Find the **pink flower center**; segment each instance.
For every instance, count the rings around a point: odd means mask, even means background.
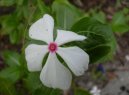
[[[48,46],[49,53],[50,52],[52,52],[53,53],[57,51],[58,47],[56,43],[55,42],[51,42]]]

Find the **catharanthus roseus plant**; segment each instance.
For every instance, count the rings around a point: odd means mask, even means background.
[[[27,64],[29,71],[41,71],[40,78],[40,79],[45,86],[54,88],[58,88],[64,90],[66,90],[70,88],[71,83],[72,79],[72,75],[68,68],[66,67],[58,60],[57,55],[57,54],[64,60],[67,65],[76,76],[79,76],[83,74],[88,68],[89,61],[89,57],[87,53],[85,52],[80,48],[76,46],[68,47],[61,47],[63,44],[74,41],[82,41],[86,39],[86,37],[81,35],[79,35],[71,31],[69,31],[61,30],[57,29],[57,36],[55,40],[54,39],[53,35],[55,32],[53,31],[54,27],[54,21],[52,17],[50,15],[46,14],[44,16],[33,24],[32,25],[29,30],[29,34],[30,38],[43,41],[47,43],[46,45],[42,45],[30,44],[30,45],[26,47],[25,51],[26,61],[27,59]],[[47,60],[44,66],[42,66],[42,62],[44,58],[47,53],[49,53]]]

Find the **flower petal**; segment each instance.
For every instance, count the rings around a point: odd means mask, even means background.
[[[52,17],[50,15],[46,14],[43,16],[44,17],[40,19],[33,24],[32,25],[29,30],[29,36],[33,39],[40,40],[44,41],[48,43],[53,41],[53,33],[54,21]]]
[[[74,47],[64,48],[59,47],[57,53],[62,57],[69,67],[73,72],[74,74],[78,76],[84,74],[85,70],[89,69],[88,68],[89,58],[88,54],[78,47]]]
[[[57,30],[57,37],[55,41],[56,43],[57,41],[58,45],[60,45],[73,41],[81,41],[86,39],[86,37],[81,35],[79,35],[73,32],[69,31],[61,30]]]
[[[42,62],[44,57],[48,51],[47,46],[42,45],[38,45],[32,44],[28,46],[25,50],[25,53],[26,57],[25,55],[27,62],[27,64],[29,71],[40,71],[42,68]]]
[[[71,84],[71,82],[72,76],[70,72],[66,67],[61,64],[57,58],[55,53],[50,53],[48,57],[47,61],[42,71],[41,70],[40,79],[42,82],[42,83],[48,87],[57,88],[64,90],[70,89],[69,88]]]

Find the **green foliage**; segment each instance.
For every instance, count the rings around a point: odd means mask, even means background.
[[[83,12],[82,12],[78,9],[72,5],[66,0],[55,0],[52,6],[53,12],[54,12],[57,25],[56,26],[61,29],[70,29],[74,22],[75,23],[77,20],[78,19],[82,16]]]
[[[8,51],[3,51],[2,54],[2,56],[4,60],[5,64],[9,65],[8,66],[8,67],[13,68],[17,68],[17,70],[21,70],[22,72],[26,71],[26,62],[23,55],[18,53],[19,52],[13,51],[6,50]],[[23,70],[22,71],[22,69],[23,69]]]
[[[75,93],[74,91],[75,95],[91,95],[89,92],[81,88],[76,88]]]
[[[61,92],[59,90],[51,89],[44,87],[39,89],[38,89],[31,95],[61,95]]]
[[[27,77],[27,78],[24,79],[24,83],[26,87],[30,92],[34,93],[35,90],[40,88],[42,85],[41,81],[39,79],[39,73],[29,73]]]
[[[8,64],[8,65],[13,67],[14,66],[18,66],[22,63],[20,63],[21,57],[17,52],[13,51],[4,51],[2,55],[3,55],[3,58],[6,64]]]
[[[26,71],[26,66],[24,66],[24,60],[21,55],[20,56],[17,52],[11,51],[6,51],[4,52],[3,53],[3,57],[5,61],[8,66],[9,67],[7,67],[0,72],[0,86],[3,86],[0,89],[0,93],[4,94],[5,95],[17,95],[16,89],[14,85],[16,83],[20,80],[22,80],[24,85],[24,89],[25,88],[30,91],[28,92],[33,95],[43,95],[41,94],[46,95],[60,95],[61,91],[60,90],[48,88],[44,86],[43,85],[40,80],[39,77],[39,73],[28,73],[28,71]]]
[[[50,10],[50,8],[45,5],[43,1],[42,3],[42,0],[37,0],[37,3],[38,7],[40,10],[42,14],[47,13],[51,13]]]
[[[0,3],[1,7],[2,5],[6,6],[9,6],[15,4],[15,0],[1,0]]]
[[[112,28],[113,32],[120,33],[118,34],[123,34],[129,31],[129,26],[128,28],[129,24],[129,14],[128,16],[129,12],[129,8],[126,6],[128,6],[128,2],[125,0],[126,1],[117,0],[115,1],[109,2],[113,4],[107,4],[107,8],[102,7],[104,6],[104,5],[100,3],[99,6],[92,7],[88,10],[87,15],[88,13],[88,17],[92,17],[99,21],[103,23],[109,24]],[[125,2],[125,5],[122,5],[122,2]],[[112,2],[116,2],[117,3],[112,3]]]
[[[16,91],[14,85],[10,82],[8,81],[10,80],[6,79],[0,77],[0,94],[5,95],[16,95]]]
[[[40,80],[39,77],[39,73],[29,73],[27,78],[25,79],[24,80],[25,85],[26,87],[30,92],[31,93],[33,94],[31,95],[60,95],[61,93],[61,91],[56,89],[48,88],[44,86],[43,85]]]
[[[118,12],[114,14],[112,22],[111,21],[113,31],[115,32],[119,32],[123,33],[129,31],[129,28],[128,21],[125,16],[123,12]]]
[[[0,89],[0,93],[2,93],[2,95],[17,95],[17,92],[15,91],[16,89],[14,85],[15,83],[16,85],[18,81],[23,79],[21,78],[26,75],[24,74],[28,73],[27,72],[24,58],[23,57],[23,56],[18,53],[14,51],[4,51],[2,52],[2,56],[4,60],[4,62],[5,62],[7,66],[3,69],[0,71],[0,87],[1,85]],[[20,93],[18,94],[20,95]]]
[[[21,73],[20,75],[20,69],[17,67],[9,67],[5,69],[0,72],[0,77],[7,79],[13,82],[14,83],[16,83],[20,78]]]
[[[86,17],[81,19],[78,22],[73,25],[72,30],[73,31],[74,31],[82,35],[88,36],[87,37],[87,38],[83,43],[77,42],[76,44],[85,50],[90,56],[90,62],[93,63],[109,57],[111,57],[115,50],[115,46],[116,44],[114,36],[112,32],[112,31],[108,25],[103,24],[96,20],[91,18]]]
[[[14,11],[12,11],[12,13],[6,16],[2,16],[0,17],[0,21],[2,28],[0,32],[2,33],[0,35],[9,35],[10,42],[13,44],[18,44],[27,37],[27,33],[28,31],[27,29],[30,24],[34,21],[35,21],[43,16],[44,13],[50,13],[50,8],[45,5],[41,0],[34,1],[24,0],[1,0],[0,3],[0,5],[10,6],[14,6]]]
[[[94,18],[99,21],[103,23],[106,23],[106,16],[104,12],[100,11],[101,12],[93,11],[91,13],[93,18]]]

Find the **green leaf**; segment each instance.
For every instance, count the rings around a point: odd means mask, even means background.
[[[7,79],[13,82],[14,83],[16,83],[20,77],[20,69],[17,67],[10,67],[3,69],[0,73],[0,77],[3,78]]]
[[[21,58],[20,54],[16,53],[18,52],[12,51],[4,51],[2,54],[2,56],[6,64],[8,64],[10,66],[20,66],[20,58]]]
[[[14,4],[15,4],[15,0],[0,0],[0,6],[10,6]]]
[[[123,12],[124,14],[128,14],[129,12],[129,8],[125,7],[124,6]]]
[[[10,40],[12,44],[15,44],[19,42],[20,38],[19,31],[14,31],[10,33]]]
[[[31,93],[33,94],[31,95],[60,95],[61,91],[57,89],[48,88],[44,86],[43,85],[40,80],[39,78],[40,74],[38,73],[29,73],[28,77],[25,79],[24,80],[25,85],[26,87],[30,92]]]
[[[42,84],[39,79],[39,73],[35,73],[37,72],[33,73],[29,73],[27,77],[27,78],[24,79],[24,83],[26,88],[31,92],[29,93],[33,93],[34,91],[42,86]]]
[[[94,63],[94,62],[98,61],[99,58],[101,60],[102,58],[105,58],[105,55],[107,55],[111,50],[110,46],[107,46],[107,45],[97,46],[97,47],[95,47],[88,50],[87,52],[91,58],[92,58],[90,59],[91,63]],[[98,56],[98,54],[100,55]],[[101,58],[101,59],[100,58]]]
[[[105,14],[101,11],[99,12],[94,12],[93,14],[93,18],[94,18],[99,21],[103,23],[107,22],[106,21],[106,19]]]
[[[36,90],[32,95],[61,95],[61,91],[56,89],[51,89],[53,88],[49,89],[51,88],[42,87],[42,88]]]
[[[14,87],[13,84],[6,79],[0,77],[0,94],[5,95],[16,95],[16,92]]]
[[[127,32],[129,30],[128,23],[124,14],[122,13],[124,12],[119,12],[115,13],[115,15],[113,17],[113,19],[111,23],[113,24],[111,25],[114,32]]]
[[[49,13],[50,12],[50,8],[46,6],[42,0],[37,0],[37,3],[38,7],[42,13],[42,14]]]
[[[5,16],[0,17],[2,29],[0,30],[2,30],[2,34],[5,35],[9,35],[10,42],[13,44],[18,44],[21,39],[24,35],[25,27],[26,27],[25,22],[28,20],[23,20],[24,16],[23,18],[23,11],[22,7],[20,8],[21,7],[17,7],[16,10],[13,11],[15,12],[11,12],[13,13]]]
[[[76,95],[92,95],[87,91],[85,90],[80,88],[76,88],[74,92],[75,94]]]
[[[74,24],[71,30],[74,31],[79,34],[87,36],[87,39],[83,42],[76,42],[76,44],[87,52],[90,56],[90,62],[93,63],[94,63],[101,60],[102,62],[102,59],[105,60],[105,57],[107,59],[112,56],[115,50],[116,46],[116,42],[113,34],[111,29],[108,25],[100,23],[100,22],[92,18],[85,17],[85,18],[80,19],[79,21]]]
[[[112,22],[114,23],[112,24],[120,24],[123,23],[121,24],[125,23],[126,19],[125,21],[125,17],[123,13],[124,12],[118,12],[114,14]]]
[[[128,24],[121,24],[117,25],[112,25],[112,28],[114,32],[124,33],[129,31],[129,27]]]
[[[18,4],[19,6],[23,4],[24,0],[17,0],[16,4],[17,2],[17,6]]]
[[[2,27],[4,34],[10,34],[15,28],[16,30],[16,26],[18,25],[18,19],[16,19],[16,14],[14,15],[13,13],[12,15],[8,15],[3,17],[4,18],[0,18]],[[15,18],[15,19],[14,20],[14,18]]]
[[[59,28],[64,29],[70,29],[73,24],[74,23],[82,16],[82,12],[78,9],[72,5],[66,0],[55,0],[52,6],[53,11],[55,15],[56,23],[58,25],[55,25]]]

